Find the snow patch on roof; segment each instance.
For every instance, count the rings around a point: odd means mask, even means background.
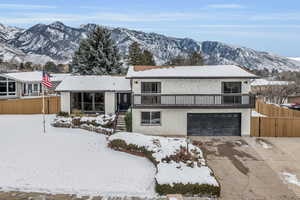
[[[93,75],[95,76],[70,76],[66,78],[60,83],[56,89],[56,91],[130,91],[131,89],[130,85],[130,81],[123,76],[99,76]]]
[[[23,82],[41,82],[42,80],[42,72],[40,71],[33,71],[31,72],[25,72],[7,73],[6,76],[7,76],[18,81]],[[66,78],[66,77],[71,75],[72,74],[67,74],[62,73],[58,74],[49,74],[51,75],[50,79],[51,81],[55,81],[59,82]]]
[[[143,70],[133,66],[130,66],[127,74],[127,78],[139,78],[146,77],[161,78],[165,77],[172,78],[187,78],[191,77],[198,78],[217,78],[222,77],[227,78],[225,77],[236,78],[244,77],[251,78],[257,78],[257,76],[237,66],[233,65],[208,65],[204,66],[184,66],[168,67],[164,67],[158,66],[154,68],[153,66],[146,70],[143,65]]]

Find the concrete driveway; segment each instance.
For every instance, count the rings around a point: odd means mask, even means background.
[[[208,164],[213,170],[221,185],[221,195],[220,200],[293,200],[300,199],[300,138],[264,138],[242,137],[197,137],[193,138],[204,151]]]

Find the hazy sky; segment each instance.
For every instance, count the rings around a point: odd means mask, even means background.
[[[239,45],[286,56],[300,57],[300,0],[207,0],[42,0],[0,0],[0,23],[7,25],[13,25],[23,27],[28,27],[37,23],[50,23],[58,20],[68,25],[79,27],[80,24],[89,23],[94,23],[111,26],[117,26],[135,29],[144,31],[161,33],[169,36],[182,37],[189,37],[200,41],[209,40],[213,40],[220,41],[235,45]]]

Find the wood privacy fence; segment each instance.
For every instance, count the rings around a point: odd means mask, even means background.
[[[264,115],[266,115],[269,117],[279,117],[296,118],[300,118],[300,111],[294,110],[289,109],[284,107],[280,107],[272,104],[267,104],[262,101],[258,100],[257,102],[256,100],[256,111]]]
[[[256,101],[256,111],[267,116],[268,117],[251,117],[251,136],[260,137],[300,137],[300,111],[292,110],[274,105],[270,104],[266,104],[261,101]]]
[[[36,98],[26,98],[22,99],[6,100],[0,100],[0,114],[42,114],[42,100],[41,96]],[[48,114],[55,114],[59,112],[60,110],[60,97],[58,96],[52,96],[50,97],[45,97],[45,113]]]
[[[252,117],[251,122],[251,136],[260,137],[300,137],[300,118],[294,118],[274,117]]]

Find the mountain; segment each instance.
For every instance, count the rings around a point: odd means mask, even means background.
[[[111,31],[112,37],[116,42],[121,54],[125,58],[128,53],[128,48],[131,43],[135,41],[139,43],[142,49],[146,49],[153,53],[155,60],[157,64],[163,64],[173,57],[180,55],[186,55],[191,52],[196,51],[203,53],[205,64],[232,64],[244,66],[250,69],[261,69],[263,68],[285,70],[300,70],[300,61],[292,60],[288,58],[264,52],[257,51],[249,48],[229,45],[221,42],[213,41],[204,41],[200,42],[189,38],[180,38],[170,37],[155,33],[147,33],[140,31],[131,30],[124,28],[119,28],[105,27]],[[45,62],[49,59],[58,63],[67,63],[71,60],[73,53],[78,47],[81,39],[86,37],[89,32],[93,30],[96,26],[95,24],[88,24],[82,25],[78,28],[67,26],[60,22],[55,22],[49,25],[43,24],[37,24],[25,30],[16,27],[0,26],[0,44],[6,48],[10,49],[10,56],[6,56],[7,49],[3,53],[9,60],[14,54],[19,58],[20,54],[24,55],[20,60],[31,60],[35,63],[40,62]],[[0,46],[0,54],[2,48],[5,48]]]

